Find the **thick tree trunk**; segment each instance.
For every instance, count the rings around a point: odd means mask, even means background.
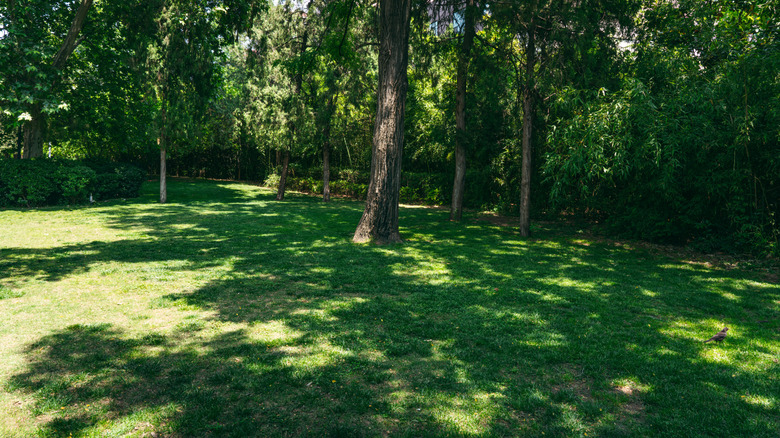
[[[407,74],[411,0],[380,0],[380,17],[379,80],[377,96],[377,109],[372,148],[372,159],[369,185],[365,209],[353,237],[353,242],[362,242],[373,241],[380,244],[401,241],[398,219],[400,180],[404,134],[404,121],[407,87]]]
[[[289,166],[290,154],[289,149],[284,152],[284,156],[279,184],[276,197],[276,200],[280,201],[284,199],[285,193],[286,182]]]
[[[22,156],[23,159],[37,158],[43,156],[43,140],[46,123],[44,115],[42,111],[42,104],[38,102],[31,105],[30,111],[31,120],[25,122],[23,126],[24,135],[23,133],[24,142]]]
[[[528,38],[526,50],[526,83],[524,93],[523,109],[522,154],[521,180],[520,195],[520,212],[519,231],[521,236],[526,237],[530,237],[530,197],[533,147],[532,140],[534,101],[533,102],[534,80],[535,54],[535,46],[534,42],[535,32],[532,19],[529,27]]]
[[[42,111],[42,105],[39,101],[32,105],[30,113],[32,120],[28,121],[24,124],[24,135],[23,158],[34,158],[43,156],[43,146],[46,123],[45,117]],[[52,63],[53,68],[58,71],[64,67],[66,62],[80,42],[77,38],[83,26],[86,19],[87,13],[94,0],[82,0],[67,34],[66,35],[60,48],[54,57]]]
[[[475,18],[476,12],[474,0],[469,0],[466,10],[464,28],[464,35],[460,53],[458,59],[456,93],[456,126],[455,149],[455,173],[454,177],[450,220],[460,221],[462,217],[463,200],[465,188],[466,158],[467,149],[466,100],[468,68],[475,32]]]

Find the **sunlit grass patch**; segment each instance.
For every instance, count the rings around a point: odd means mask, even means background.
[[[24,292],[6,286],[0,285],[0,300],[4,299],[19,298],[24,296]]]

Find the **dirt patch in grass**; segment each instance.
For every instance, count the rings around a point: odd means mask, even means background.
[[[642,389],[630,382],[616,386],[614,390],[618,395],[622,402],[619,409],[616,420],[617,427],[622,430],[627,431],[632,430],[632,425],[645,423],[645,406],[640,397]]]

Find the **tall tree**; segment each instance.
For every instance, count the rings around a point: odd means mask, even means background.
[[[294,116],[289,119],[289,141],[288,146],[284,149],[283,160],[279,183],[276,198],[278,200],[284,200],[290,158],[290,154],[295,142],[299,140],[297,133],[299,130],[299,126],[297,126],[302,118],[299,110],[301,102],[301,98],[303,83],[303,76],[308,66],[306,59],[306,54],[308,46],[309,34],[308,17],[314,0],[309,0],[305,9],[294,12],[301,15],[302,20],[299,24],[300,38],[297,56],[297,62],[294,62],[292,69],[294,77],[294,92],[292,96]]]
[[[224,46],[233,40],[236,29],[245,29],[258,9],[252,6],[254,1],[238,2],[223,1],[215,2],[180,0],[158,0],[147,5],[154,13],[153,35],[146,50],[150,86],[159,108],[157,132],[160,152],[160,203],[167,203],[167,187],[166,178],[167,156],[171,145],[177,144],[181,146],[198,142],[203,135],[205,115],[209,99],[218,88],[215,83],[218,78],[219,59],[222,55]],[[229,18],[234,8],[241,19]]]
[[[323,179],[323,202],[330,202],[330,159],[332,146],[331,139],[332,117],[335,111],[335,101],[337,97],[333,91],[329,91],[329,95],[321,118],[322,132],[322,145]]]
[[[6,101],[6,105],[23,107],[25,112],[19,115],[19,120],[23,120],[23,149],[22,158],[33,158],[42,156],[47,114],[67,106],[53,104],[57,99],[57,89],[66,63],[82,40],[79,36],[84,25],[93,0],[82,0],[77,3],[55,1],[21,2],[10,0],[0,7],[0,16],[4,35],[0,39],[0,64],[4,79],[0,79],[0,88],[3,92],[0,101]],[[70,26],[61,26],[71,16]]]
[[[523,90],[522,154],[519,231],[521,236],[530,237],[530,217],[531,183],[533,149],[533,116],[535,107],[534,102],[535,87],[534,82],[534,76],[536,64],[536,48],[535,44],[536,32],[534,20],[535,17],[531,17],[527,32],[525,56],[525,84]]]
[[[353,237],[353,242],[364,242],[389,243],[401,241],[398,218],[400,184],[404,130],[404,115],[406,106],[408,51],[411,14],[411,0],[380,0],[379,26],[380,44],[378,59],[379,69],[376,115],[372,148],[371,170],[365,209]]]
[[[461,220],[462,214],[465,185],[466,161],[468,138],[466,118],[466,98],[469,66],[476,28],[476,17],[478,13],[477,5],[475,0],[467,0],[463,29],[463,37],[457,63],[456,96],[456,125],[455,148],[455,173],[453,185],[450,220]]]
[[[580,66],[590,49],[604,45],[615,45],[617,35],[629,25],[638,2],[634,0],[585,0],[581,2],[573,2],[566,0],[534,0],[525,2],[495,4],[496,21],[509,26],[509,37],[505,42],[508,47],[505,52],[515,65],[517,94],[522,94],[522,121],[520,130],[522,150],[520,193],[520,218],[519,231],[522,236],[530,235],[531,195],[534,149],[534,116],[543,100],[539,98],[539,82],[541,77],[548,81],[557,81],[556,87],[560,89],[570,86],[593,86],[587,82],[592,79],[588,71],[576,71],[571,66]]]

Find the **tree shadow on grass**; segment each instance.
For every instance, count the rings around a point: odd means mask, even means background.
[[[254,436],[305,435],[320,436],[339,427],[351,431],[350,436],[375,423],[361,416],[369,411],[367,407],[360,412],[351,411],[339,422],[341,400],[362,395],[365,390],[355,383],[330,380],[293,369],[284,359],[295,355],[285,351],[296,347],[296,341],[259,342],[250,340],[242,331],[224,333],[205,344],[193,344],[180,334],[171,336],[153,335],[135,339],[110,326],[71,326],[67,330],[45,337],[30,347],[31,366],[27,372],[14,377],[12,387],[35,392],[34,412],[54,416],[39,432],[45,436],[66,436],[84,434],[100,436],[122,436],[155,432],[164,436]],[[323,365],[319,372],[336,375],[336,365]],[[311,418],[312,411],[327,415],[320,418]]]
[[[198,271],[231,259],[230,274],[212,279],[193,291],[171,291],[156,299],[157,306],[189,310],[175,330],[134,337],[113,326],[75,326],[43,338],[28,347],[29,368],[13,378],[14,388],[35,393],[36,412],[46,417],[44,434],[90,433],[114,436],[153,429],[170,436],[519,436],[596,434],[602,436],[776,436],[778,407],[777,350],[776,326],[757,322],[777,318],[778,290],[765,284],[738,282],[734,273],[698,268],[604,244],[590,245],[552,233],[528,242],[494,226],[448,223],[445,212],[405,209],[407,244],[382,247],[349,244],[349,238],[361,211],[356,203],[334,208],[302,196],[275,204],[250,195],[231,204],[159,206],[151,215],[141,206],[107,212],[109,222],[118,229],[145,228],[146,239],[93,246],[87,263],[75,256],[79,246],[62,248],[63,273],[48,282],[104,262],[187,261],[187,269]],[[713,330],[718,320],[737,327],[724,345],[701,344],[702,324]],[[152,252],[164,244],[164,254]]]

